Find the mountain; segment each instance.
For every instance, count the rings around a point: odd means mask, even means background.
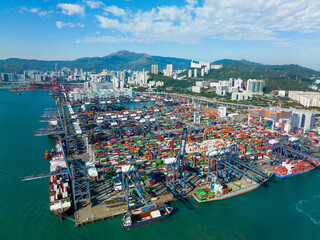
[[[258,63],[251,62],[246,60],[238,60],[224,59],[214,62],[223,66],[220,70],[211,71],[207,78],[225,79],[230,77],[237,78],[237,77],[245,79],[251,78],[262,79],[260,78],[281,77],[296,76],[304,78],[320,77],[320,72],[315,70],[299,66],[294,64],[286,65],[265,65]]]
[[[92,71],[99,72],[104,69],[113,70],[122,70],[124,69],[139,70],[145,69],[146,71],[151,70],[151,64],[159,65],[159,71],[165,68],[167,64],[173,64],[173,69],[188,69],[192,60],[171,57],[151,56],[144,53],[138,53],[122,50],[103,57],[89,57],[81,58],[71,61],[47,61],[12,58],[4,60],[0,60],[0,72],[14,72],[19,73],[25,70],[37,70],[41,71],[54,70],[56,63],[59,70],[62,67],[83,69],[85,71]],[[240,60],[224,59],[216,61],[212,64],[220,64],[224,66],[220,69],[211,70],[203,79],[225,80],[231,78],[240,78],[244,80],[250,79],[261,79],[265,80],[265,89],[267,93],[273,90],[307,90],[309,85],[313,82],[315,78],[320,77],[320,72],[307,68],[292,64],[288,65],[266,65],[249,61],[244,59]],[[186,71],[180,75],[188,75]]]
[[[104,69],[113,70],[121,70],[126,69],[137,70],[141,70],[145,67],[145,70],[150,70],[152,64],[159,65],[159,71],[165,68],[167,64],[173,64],[173,67],[175,70],[189,68],[191,60],[171,57],[151,56],[147,54],[143,53],[136,53],[124,50],[122,50],[103,57],[89,57],[81,58],[71,61],[53,61],[31,60],[14,58],[10,58],[5,60],[0,60],[0,72],[16,72],[18,73],[24,70],[40,70],[38,71],[55,70],[55,65],[57,63],[58,69],[62,67],[75,68],[82,69],[85,71],[94,71],[99,72]]]
[[[250,61],[246,60],[247,59],[243,59],[241,60],[240,61],[240,62],[250,65],[263,65],[263,64]]]
[[[292,64],[288,65],[265,65],[257,63],[250,62],[246,60],[236,60],[224,59],[215,62],[224,66],[220,69],[212,71],[207,75],[206,74],[205,79],[210,79],[223,80],[231,78],[240,78],[244,80],[250,79],[261,79],[265,80],[265,89],[267,93],[273,90],[307,90],[309,85],[312,83],[315,77],[320,77],[320,72],[307,68]]]

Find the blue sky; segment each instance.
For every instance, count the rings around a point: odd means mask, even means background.
[[[181,0],[177,1],[161,0],[123,0],[103,1],[85,0],[73,1],[63,0],[59,1],[49,0],[24,0],[16,1],[8,0],[0,2],[0,59],[15,57],[33,59],[56,60],[70,60],[82,57],[104,56],[123,49],[155,55],[185,58],[204,61],[215,61],[223,58],[240,59],[245,59],[266,64],[297,64],[319,70],[320,66],[320,0],[230,0],[226,1],[218,0]]]

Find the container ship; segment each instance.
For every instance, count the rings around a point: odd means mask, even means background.
[[[320,162],[316,160],[310,158],[307,160],[291,161],[287,162],[283,162],[282,165],[276,165],[274,169],[274,175],[279,178],[287,178],[302,174],[310,171],[319,166]]]
[[[133,209],[135,210],[130,210],[126,213],[121,221],[121,225],[123,229],[128,229],[140,226],[163,220],[167,218],[172,214],[173,208],[166,205],[167,204],[161,203],[159,203],[152,207],[146,206],[141,208]]]
[[[61,220],[66,216],[67,212],[71,207],[72,203],[71,196],[70,179],[69,174],[61,174],[61,172],[67,172],[67,168],[66,163],[62,154],[63,148],[57,140],[56,147],[56,154],[52,158],[50,162],[50,172],[54,174],[54,172],[58,174],[50,176],[49,198],[50,202],[49,206],[51,211],[59,216]]]
[[[213,183],[211,189],[208,187],[198,190],[194,195],[193,193],[193,198],[198,202],[206,202],[210,201],[223,200],[229,198],[249,192],[254,190],[258,188],[272,177],[273,173],[267,173],[269,177],[266,177],[259,182],[253,181],[246,179],[241,179],[237,181],[231,182],[223,185],[219,183]]]

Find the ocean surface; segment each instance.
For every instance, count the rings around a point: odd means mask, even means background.
[[[199,204],[192,199],[171,203],[176,212],[169,218],[164,221],[129,230],[123,230],[120,225],[121,216],[75,228],[72,221],[68,220],[60,221],[58,217],[49,211],[49,205],[48,191],[49,183],[47,178],[21,182],[19,177],[28,176],[38,173],[49,172],[49,163],[44,158],[45,149],[52,150],[56,140],[50,140],[46,137],[34,137],[34,133],[39,127],[43,127],[47,124],[39,122],[44,109],[54,107],[54,100],[48,95],[48,91],[23,92],[20,96],[15,92],[0,89],[0,232],[0,239],[53,239],[92,239],[97,240],[120,239],[220,239],[252,239],[257,240],[266,239],[291,239],[320,239],[320,169],[316,169],[306,174],[287,179],[280,180],[276,179],[252,192],[226,200]]]

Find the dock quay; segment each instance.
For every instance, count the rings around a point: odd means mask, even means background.
[[[126,213],[126,203],[122,201],[120,202],[114,202],[110,199],[122,198],[122,192],[117,192],[113,191],[107,195],[104,193],[107,191],[105,186],[109,185],[103,185],[97,186],[95,185],[92,192],[92,203],[85,205],[78,210],[76,210],[74,214],[75,222],[76,227],[111,217],[114,217]],[[179,200],[179,198],[174,198],[171,192],[168,192],[165,183],[159,183],[161,184],[156,184],[155,189],[157,189],[156,195],[158,196],[152,200],[156,203],[166,202],[167,203]],[[202,187],[201,183],[201,179],[196,176],[190,176],[186,181],[186,195],[181,198],[190,198],[198,190]]]
[[[306,132],[302,129],[289,129],[282,123],[275,124],[274,121],[251,116],[234,114],[229,116],[222,111],[211,106],[201,107],[192,101],[209,101],[173,94],[139,94],[133,97],[127,96],[82,98],[75,94],[69,96],[67,92],[61,91],[55,94],[57,109],[48,109],[43,116],[49,127],[41,129],[34,134],[41,136],[45,135],[58,137],[57,150],[51,157],[51,166],[57,160],[64,166],[48,174],[36,175],[22,179],[26,180],[48,176],[52,179],[55,175],[64,176],[69,179],[63,186],[68,195],[61,199],[61,195],[53,195],[52,201],[68,199],[74,205],[74,225],[77,227],[115,216],[139,211],[145,208],[152,208],[185,198],[194,198],[199,202],[212,201],[234,196],[253,190],[264,184],[274,175],[281,178],[309,171],[317,167],[320,162],[319,134],[311,130]],[[247,109],[251,107],[237,104],[225,106],[237,109]],[[56,186],[50,190],[55,194]],[[215,104],[222,108],[220,103]]]

